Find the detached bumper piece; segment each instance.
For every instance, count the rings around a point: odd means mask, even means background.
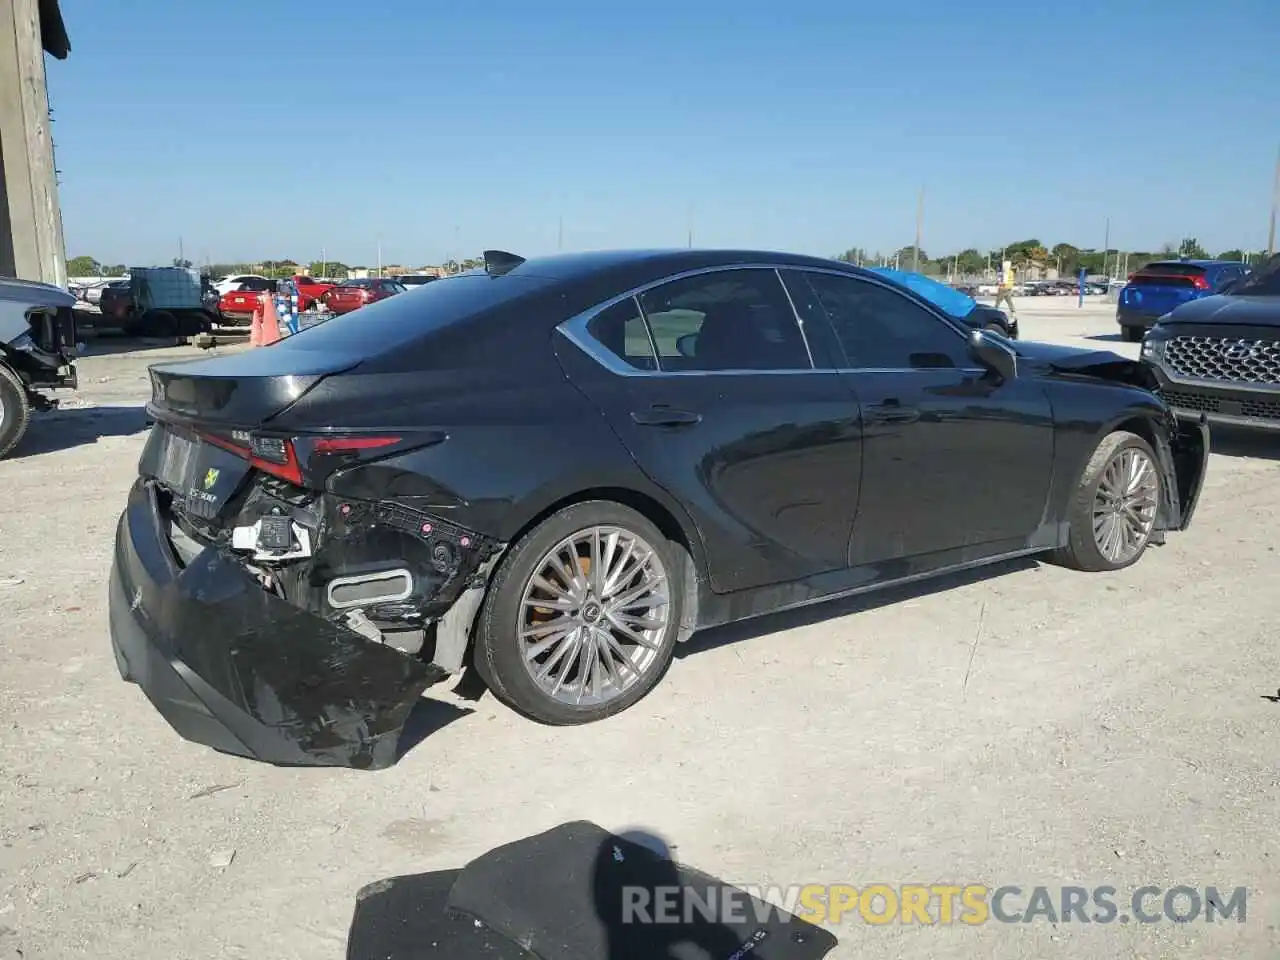
[[[173,728],[186,739],[232,754],[280,765],[335,766],[380,770],[398,760],[400,735],[411,710],[435,675],[423,662],[307,612],[265,591],[238,560],[209,547],[181,568],[165,533],[154,492],[146,484],[137,484],[118,525],[109,601],[110,638],[122,678],[136,683]]]
[[[459,960],[484,957],[548,960],[653,960],[688,955],[724,960],[820,960],[838,944],[835,936],[702,872],[679,865],[655,851],[587,822],[574,822],[498,848],[474,860],[462,870],[401,877],[374,883],[360,892],[348,942],[348,960],[410,960],[432,955]]]

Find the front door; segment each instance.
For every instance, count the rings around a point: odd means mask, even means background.
[[[970,548],[960,560],[1021,548],[1037,533],[1044,519],[1053,468],[1054,432],[1051,407],[1044,387],[1035,380],[1001,380],[971,359],[964,333],[909,293],[876,281],[814,271],[805,274],[845,356],[843,374],[860,405],[864,422],[862,499],[850,544],[850,565],[857,566]]]
[[[578,346],[563,340],[556,346],[572,379],[600,406],[613,428],[647,476],[685,506],[704,540],[712,589],[722,593],[799,579],[846,566],[848,535],[858,506],[861,432],[858,406],[825,356],[816,370],[807,343],[776,270],[735,268],[675,279],[617,304],[594,317],[585,328],[587,357]]]

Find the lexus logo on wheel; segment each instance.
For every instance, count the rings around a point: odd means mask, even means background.
[[[1223,357],[1230,360],[1240,360],[1249,359],[1255,356],[1256,352],[1256,346],[1243,341],[1237,341],[1237,342],[1222,346],[1221,352]]]

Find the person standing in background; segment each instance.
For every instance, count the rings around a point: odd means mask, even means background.
[[[1010,316],[1016,316],[1016,311],[1013,300],[1014,274],[1011,262],[1005,261],[1002,267],[1001,277],[995,303],[995,307],[999,309],[1002,303],[1007,303]]]

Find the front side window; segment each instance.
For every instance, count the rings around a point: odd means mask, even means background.
[[[702,274],[665,283],[642,294],[638,299],[657,347],[660,366],[663,371],[806,370],[813,368],[801,329],[775,270],[739,269]]]
[[[851,369],[894,369],[962,367],[968,362],[963,337],[923,307],[901,293],[862,279],[810,272],[807,277],[830,323]]]

